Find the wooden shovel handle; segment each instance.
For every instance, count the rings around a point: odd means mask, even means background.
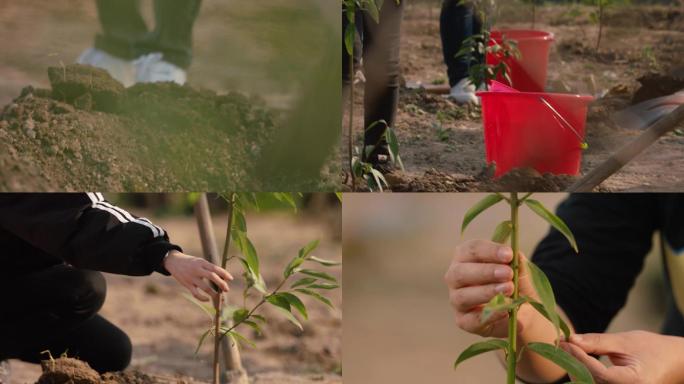
[[[684,121],[684,104],[682,104],[648,128],[638,137],[624,146],[605,161],[569,187],[566,192],[589,192],[609,177],[618,171],[662,136],[676,128],[680,122]]]

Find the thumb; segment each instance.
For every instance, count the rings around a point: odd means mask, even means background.
[[[570,336],[569,342],[579,347],[588,354],[605,355],[613,354],[621,351],[620,337],[609,333],[588,333],[586,334],[574,334]]]

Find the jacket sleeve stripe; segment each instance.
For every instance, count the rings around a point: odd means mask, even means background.
[[[103,210],[111,214],[122,223],[126,223],[130,222],[145,226],[152,231],[153,237],[160,237],[165,235],[165,231],[161,228],[153,224],[147,218],[136,218],[124,209],[113,205],[105,201],[103,195],[100,193],[87,193],[92,203],[92,208]]]

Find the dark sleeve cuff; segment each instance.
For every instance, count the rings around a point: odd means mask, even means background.
[[[182,248],[163,239],[161,239],[146,246],[143,250],[143,254],[150,268],[150,270],[155,271],[164,275],[168,276],[171,274],[163,267],[163,261],[169,251],[174,250],[181,252],[183,252]]]

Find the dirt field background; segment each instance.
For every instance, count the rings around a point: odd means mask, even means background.
[[[211,381],[211,343],[205,343],[198,355],[194,354],[198,338],[210,325],[205,314],[181,295],[185,290],[171,278],[156,274],[149,277],[136,278],[107,274],[108,295],[101,314],[128,333],[133,343],[133,360],[130,368],[157,375],[183,377],[187,380]],[[307,297],[302,298],[309,309],[310,321],[303,323],[305,329],[302,333],[277,313],[267,308],[266,314],[270,319],[261,338],[254,338],[257,348],[242,349],[243,364],[255,383],[269,384],[290,383],[311,383],[334,384],[341,383],[342,291],[338,289],[331,292],[330,296],[336,308],[332,310],[320,303]],[[247,219],[251,238],[260,256],[267,284],[274,285],[281,276],[282,269],[303,245],[318,237],[321,242],[316,254],[321,257],[336,260],[341,260],[340,227],[340,207],[297,216],[284,212],[274,212],[248,215]],[[172,241],[182,246],[187,253],[201,256],[201,247],[194,216],[165,215],[161,217],[150,211],[128,208],[132,212],[147,217],[170,233]],[[12,360],[12,384],[33,383],[39,377],[40,367]],[[226,219],[220,214],[213,218],[217,241],[222,244],[225,232]],[[236,284],[227,299],[234,300],[241,298],[241,289]],[[329,270],[340,280],[341,267]],[[241,269],[236,264],[230,270],[236,272]]]
[[[456,372],[452,368],[453,362],[461,351],[479,338],[458,329],[455,324],[443,278],[454,248],[460,241],[460,226],[464,212],[484,195],[474,193],[436,194],[345,195],[343,210],[343,231],[345,300],[344,347],[345,380],[351,383],[448,383],[471,384],[505,382],[505,372],[493,354],[481,355],[462,364]],[[629,296],[627,304],[610,326],[609,332],[639,329],[659,331],[664,311],[660,306],[664,293],[661,283],[662,264],[654,252],[648,257],[646,266]],[[472,222],[462,239],[489,238],[500,217],[509,213],[502,205],[491,209]],[[533,213],[523,210],[520,218],[525,229],[521,237],[521,249],[528,255],[548,229]],[[535,194],[536,198],[552,209],[563,198],[564,194]]]
[[[676,3],[670,5],[642,5],[616,6],[608,9],[600,52],[596,52],[594,46],[598,27],[587,20],[592,8],[554,5],[538,7],[535,28],[554,33],[555,39],[549,58],[547,90],[551,92],[606,95],[591,106],[586,130],[589,149],[584,152],[580,173],[584,174],[598,165],[617,149],[641,133],[616,126],[609,118],[617,111],[628,106],[639,84],[637,78],[649,73],[658,73],[670,76],[670,80],[661,80],[660,84],[673,83],[672,77],[683,79],[679,88],[684,88],[684,5]],[[398,173],[388,179],[396,191],[483,191],[512,189],[504,183],[491,182],[485,164],[484,143],[479,109],[464,108],[439,95],[433,95],[401,87],[396,129],[406,173]],[[412,1],[405,7],[401,41],[401,66],[403,79],[405,83],[447,84],[446,67],[443,62],[439,29],[439,1]],[[664,136],[630,164],[600,186],[603,191],[673,191],[683,188],[684,168],[672,166],[684,161],[684,139],[681,132]],[[530,29],[531,25],[531,7],[512,1],[499,1],[500,15],[494,28]],[[561,191],[572,182],[572,178],[561,178],[548,183],[528,182],[519,177],[516,184],[531,185],[534,190]],[[354,143],[362,145],[362,119],[356,119]],[[356,116],[363,116],[361,90],[355,101]],[[346,146],[339,155],[346,160]],[[573,9],[579,16],[572,15]]]

